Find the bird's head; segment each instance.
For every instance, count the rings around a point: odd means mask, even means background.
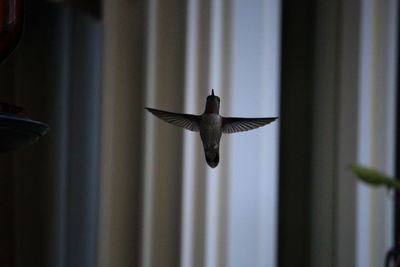
[[[212,94],[207,97],[205,112],[206,113],[214,113],[219,114],[220,104],[220,99],[218,96],[214,95],[214,91],[212,88]]]

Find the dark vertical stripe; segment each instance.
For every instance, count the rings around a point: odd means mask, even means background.
[[[397,98],[396,108],[397,112],[396,121],[396,144],[395,165],[395,171],[396,179],[400,182],[400,79],[397,77]],[[394,248],[398,257],[400,254],[400,192],[396,190],[394,210],[394,215],[395,220],[394,225],[395,241]],[[397,76],[400,77],[400,45],[399,41],[400,33],[400,5],[398,5],[398,9],[397,36],[398,41],[397,44]]]
[[[299,1],[283,0],[282,4],[281,45],[281,97],[280,140],[279,193],[278,250],[278,266],[283,267],[295,266],[300,267],[310,267],[310,224],[311,166],[312,116],[313,71],[314,26],[314,11],[315,5],[314,1]]]
[[[13,153],[0,154],[0,266],[10,267],[14,266],[14,259],[13,259],[15,251],[14,247],[15,245],[14,239],[15,239],[14,231],[15,227],[14,212],[14,175],[12,166],[13,166]],[[0,101],[12,104],[15,103],[14,99],[15,95],[13,79],[14,58],[10,57],[7,61],[0,65],[0,82],[1,86],[0,93]]]
[[[69,116],[68,147],[69,151],[68,156],[67,205],[67,209],[65,218],[67,235],[65,240],[67,253],[65,266],[86,267],[95,267],[96,256],[97,212],[98,169],[100,113],[101,32],[101,23],[96,19],[80,11],[74,11],[71,15],[71,23],[69,35],[70,48],[69,75],[70,86],[68,94],[70,107]]]

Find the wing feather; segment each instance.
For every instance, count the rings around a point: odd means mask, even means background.
[[[222,132],[227,134],[251,130],[254,129],[261,127],[274,121],[278,118],[277,117],[263,118],[246,118],[228,117],[224,117],[222,123]]]
[[[173,125],[181,127],[191,131],[199,131],[199,116],[190,114],[183,114],[170,112],[151,108],[144,108],[159,118]]]

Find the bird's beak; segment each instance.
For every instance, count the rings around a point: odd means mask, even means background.
[[[212,88],[212,96],[214,96],[214,90]]]

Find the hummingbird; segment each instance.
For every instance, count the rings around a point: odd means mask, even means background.
[[[246,131],[258,128],[275,121],[277,117],[250,118],[230,117],[224,117],[219,114],[220,104],[220,98],[214,94],[214,89],[212,89],[212,94],[207,96],[207,98],[204,113],[200,115],[175,113],[146,107],[145,109],[164,121],[173,125],[178,126],[190,131],[199,132],[202,142],[204,150],[206,162],[210,167],[215,168],[219,162],[219,146],[222,134],[228,134]]]

